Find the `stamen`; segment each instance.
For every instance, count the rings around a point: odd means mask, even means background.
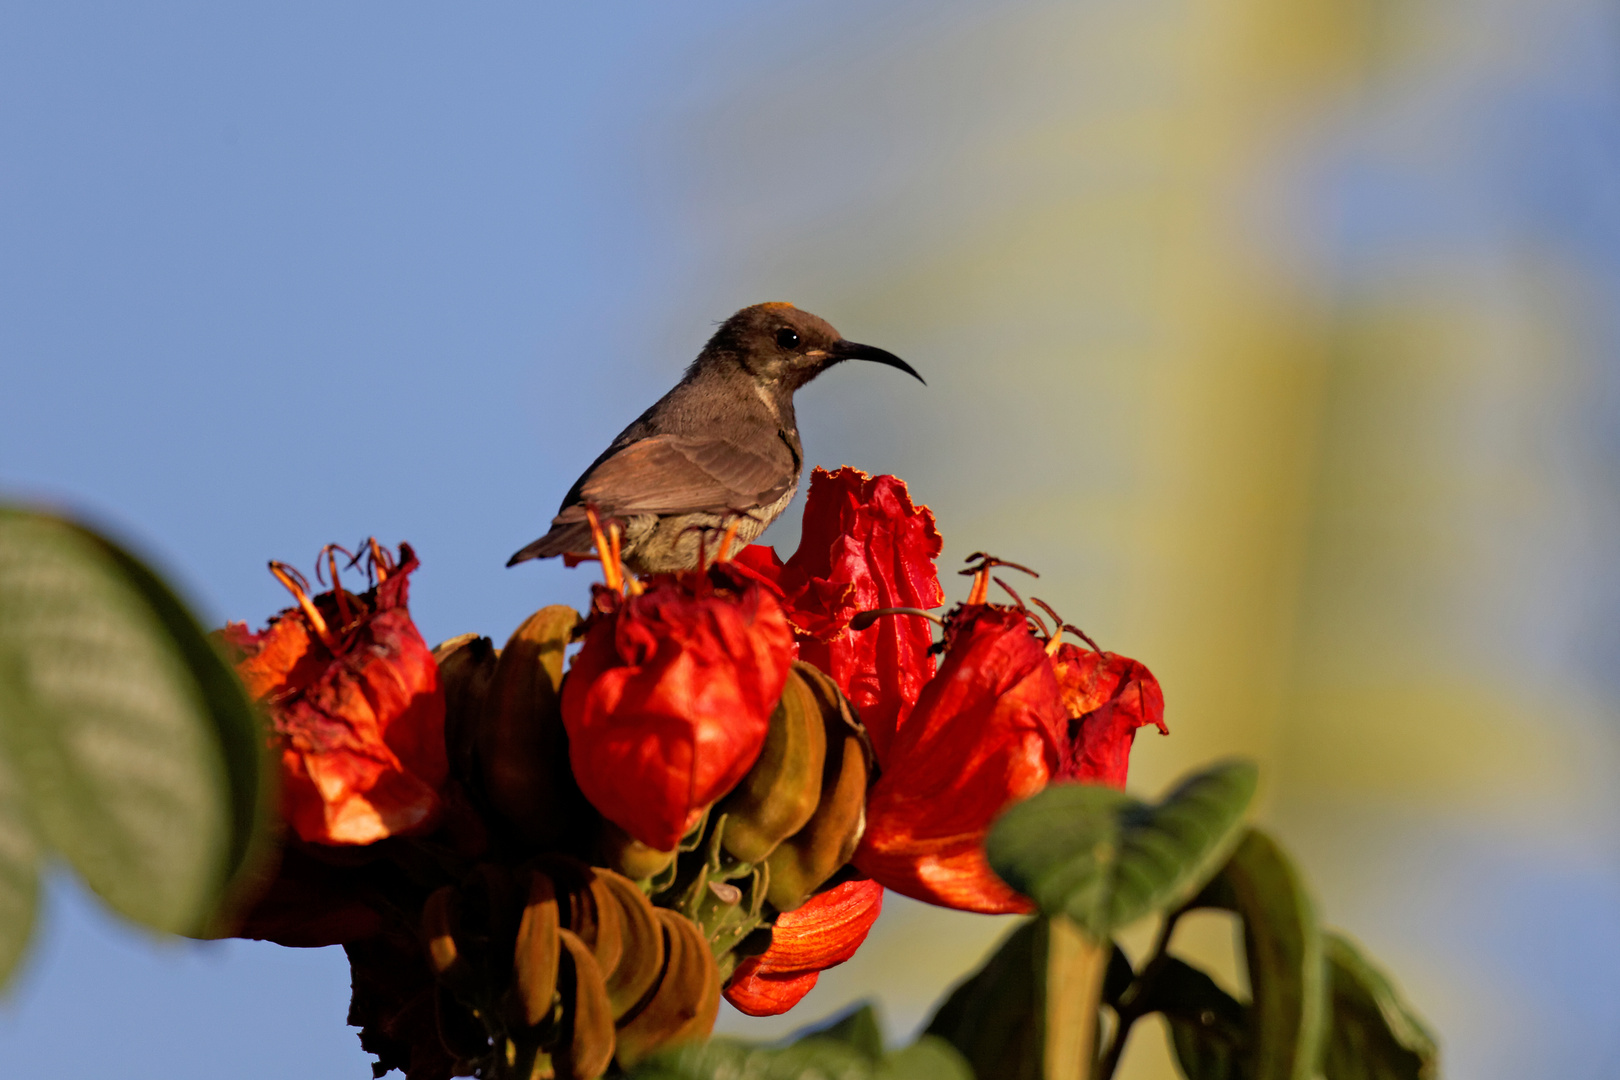
[[[622,579],[619,574],[615,548],[607,542],[594,507],[587,505],[586,514],[596,550],[601,559],[605,585],[613,592],[620,592],[622,588]]]
[[[348,551],[335,544],[328,544],[323,549],[331,580],[331,585],[339,612],[340,624],[346,628],[350,623],[352,618],[347,595],[340,584],[336,553],[340,551],[351,559],[352,566],[353,558]],[[316,567],[319,571],[319,562]]]
[[[922,617],[942,626],[945,625],[942,618],[922,609],[911,607],[890,607],[859,612],[851,618],[849,625],[851,630],[860,631],[871,627],[879,617],[892,615],[906,615]]]
[[[731,549],[736,537],[740,523],[739,519],[733,518],[727,527],[720,544],[716,562],[721,563],[729,561],[731,556]]]
[[[1082,640],[1094,651],[1100,654],[1104,654],[1105,650],[1091,637],[1078,627],[1066,623],[1060,628],[1072,633]]]
[[[998,577],[992,579],[999,586],[1010,595],[1020,609],[1025,609],[1026,606],[1023,600],[1016,591],[1011,588],[1007,583]]]
[[[965,563],[974,564],[959,572],[964,576],[971,576],[975,579],[966,603],[971,604],[984,604],[987,599],[990,569],[997,566],[1003,566],[1018,570],[1038,579],[1039,574],[1025,566],[1003,560],[983,552],[975,552],[967,557]],[[1024,604],[1019,599],[1019,607]],[[1007,588],[1003,582],[1002,588]]]
[[[320,641],[335,653],[337,649],[337,644],[325,621],[306,591],[308,583],[301,573],[287,564],[272,560],[269,564],[269,569],[279,582],[292,593]]]
[[[1048,635],[1045,651],[1049,656],[1055,654],[1061,644],[1061,637],[1064,626],[1063,620],[1053,607],[1038,597],[1031,596],[1031,602],[1041,607],[1052,619],[1056,629]],[[1044,632],[1045,626],[1043,622],[1042,627]]]
[[[368,537],[367,542],[371,556],[371,564],[375,574],[376,583],[380,585],[386,581],[393,568],[392,558],[374,537]]]
[[[968,597],[966,601],[967,605],[983,605],[986,601],[988,592],[989,576],[988,567],[975,573],[973,583]]]

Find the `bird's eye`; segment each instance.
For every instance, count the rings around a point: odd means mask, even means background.
[[[785,327],[777,331],[775,339],[778,346],[785,350],[791,350],[797,348],[800,343],[800,336],[793,330]]]

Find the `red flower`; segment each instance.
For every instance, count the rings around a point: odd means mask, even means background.
[[[239,655],[237,669],[250,693],[268,706],[280,748],[283,814],[304,841],[329,844],[366,844],[403,832],[420,832],[431,825],[441,806],[438,791],[448,773],[443,733],[445,706],[436,663],[407,611],[408,579],[419,563],[408,544],[400,544],[400,566],[373,543],[372,558],[380,584],[362,596],[335,589],[311,599],[290,569],[274,562],[271,569],[294,593],[300,605],[277,614],[263,632],[253,633],[242,623],[229,624],[221,636]],[[335,575],[336,559],[328,556]]]
[[[868,796],[866,830],[853,861],[864,872],[894,891],[947,907],[991,913],[1030,911],[1030,902],[1003,884],[989,868],[981,845],[990,823],[1007,805],[1038,792],[1059,769],[1065,711],[1052,664],[1020,609],[977,604],[960,607],[947,621],[948,650],[938,675],[923,688],[915,707],[894,737],[887,766]]]
[[[773,928],[771,945],[763,954],[743,960],[725,987],[725,997],[736,1009],[754,1017],[782,1014],[798,1003],[814,986],[821,971],[849,960],[865,939],[881,910],[883,887],[870,879],[849,880],[811,898],[796,910],[779,915]]]
[[[1055,650],[1052,660],[1069,719],[1066,726],[1063,759],[1057,774],[1060,779],[1096,782],[1122,789],[1126,783],[1129,755],[1137,728],[1151,723],[1168,735],[1163,718],[1164,704],[1162,690],[1153,675],[1141,663],[1114,653],[1103,653],[1064,643]]]
[[[900,607],[932,609],[945,602],[934,562],[943,545],[928,507],[913,505],[904,482],[890,475],[872,476],[845,466],[833,472],[814,469],[805,508],[800,546],[785,564],[777,562],[773,550],[756,546],[745,550],[738,559],[750,573],[778,583],[799,636],[800,657],[829,674],[858,709],[880,763],[886,760],[889,744],[936,667],[930,654],[933,630],[925,619],[903,615],[883,618],[864,630],[850,630],[850,621],[860,611]]]
[[[290,947],[317,947],[347,943],[376,935],[383,929],[382,913],[390,904],[371,866],[337,864],[323,860],[313,852],[325,850],[288,842],[280,853],[280,863],[268,887],[238,921],[231,936],[269,941]]]
[[[645,844],[662,851],[671,850],[706,807],[733,788],[753,765],[763,745],[770,715],[783,691],[792,659],[792,634],[779,603],[752,581],[735,591],[717,589],[705,573],[657,578],[644,594],[621,599],[603,590],[608,609],[593,620],[562,688],[562,711],[570,742],[570,759],[581,790],[603,815]]]

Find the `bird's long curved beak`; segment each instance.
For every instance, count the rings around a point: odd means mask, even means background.
[[[926,382],[918,372],[902,359],[883,349],[841,339],[828,350],[829,355],[840,360],[851,359],[875,362],[896,368],[909,374],[926,386]]]

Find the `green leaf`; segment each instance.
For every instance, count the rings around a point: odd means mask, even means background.
[[[79,530],[96,542],[124,573],[128,582],[140,593],[169,634],[171,643],[180,651],[201,693],[223,757],[231,799],[230,830],[225,882],[251,874],[264,855],[275,810],[275,784],[266,747],[268,732],[261,715],[247,696],[239,678],[212,639],[181,600],[153,571],[103,536]]]
[[[1183,1075],[1190,1080],[1247,1080],[1248,1038],[1248,1008],[1229,995],[1206,974],[1174,957],[1165,957],[1138,1007],[1142,1014],[1157,1012],[1163,1014],[1170,1028],[1172,1043]]]
[[[1106,940],[1116,930],[1154,911],[1180,904],[1203,884],[1230,851],[1240,835],[1241,816],[1254,793],[1258,773],[1251,762],[1235,761],[1216,765],[1188,779],[1157,804],[1146,804],[1112,789],[1093,785],[1057,784],[1006,811],[991,829],[986,845],[991,866],[1011,887],[1031,897],[1047,914],[1066,914],[1096,940]]]
[[[691,1044],[654,1055],[628,1074],[636,1080],[712,1080],[716,1077],[732,1077],[750,1080],[974,1080],[974,1074],[960,1054],[942,1039],[925,1035],[910,1047],[875,1061],[859,1050],[837,1040],[813,1036],[789,1046],[777,1048],[753,1046],[731,1039],[716,1039],[704,1044]]]
[[[884,1053],[883,1037],[876,1011],[870,1003],[863,1003],[858,1007],[828,1026],[805,1034],[800,1038],[817,1037],[839,1041],[859,1051],[874,1061],[881,1059]]]
[[[787,1046],[761,1046],[723,1037],[654,1054],[628,1074],[636,1080],[713,1080],[716,1076],[752,1080],[974,1080],[974,1074],[960,1054],[944,1040],[925,1035],[910,1047],[885,1056],[878,1017],[871,1005],[863,1005],[828,1026],[808,1032]]]
[[[1043,1044],[1042,1015],[1047,949],[1044,921],[1031,919],[1013,931],[980,970],[952,990],[928,1024],[925,1033],[945,1040],[963,1055],[977,1076],[999,1080],[1037,1080],[1041,1075]]]
[[[36,837],[58,850],[117,912],[157,929],[192,934],[204,929],[229,878],[248,859],[265,794],[259,764],[259,726],[239,684],[172,592],[128,554],[78,526],[42,515],[0,508],[0,654],[11,675],[0,688],[0,748],[19,777]],[[14,817],[0,827],[0,834],[20,826]]]
[[[1325,952],[1331,987],[1331,1027],[1323,1050],[1322,1073],[1327,1080],[1431,1080],[1438,1076],[1438,1048],[1434,1037],[1381,971],[1365,958],[1354,943],[1337,933],[1324,934]]]
[[[0,987],[4,984],[21,959],[30,936],[38,904],[40,851],[22,783],[7,755],[0,751]],[[8,727],[5,713],[8,697],[4,688],[17,677],[0,653],[0,733]]]
[[[1250,828],[1223,869],[1188,907],[1214,907],[1234,911],[1242,918],[1252,1002],[1249,1011],[1250,1076],[1257,1080],[1312,1080],[1321,1045],[1326,991],[1321,937],[1309,897],[1292,862],[1266,834]]]
[[[924,1034],[911,1046],[887,1055],[875,1073],[877,1080],[975,1080],[975,1075],[968,1062],[949,1042],[936,1036]]]
[[[795,1080],[810,1075],[825,1080],[873,1080],[875,1064],[861,1052],[836,1040],[813,1037],[787,1047],[773,1048],[751,1045],[735,1039],[717,1038],[704,1043],[686,1044],[673,1049],[656,1053],[635,1067],[629,1074],[635,1080],[709,1080],[721,1076],[763,1080]]]

